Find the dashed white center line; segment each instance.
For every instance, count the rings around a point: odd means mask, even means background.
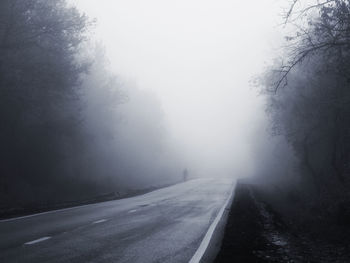
[[[107,219],[100,219],[102,220],[98,220],[92,223],[93,224],[97,224],[102,223],[107,221]]]
[[[51,237],[47,236],[48,237],[43,237],[32,241],[26,242],[25,245],[31,245],[41,242],[45,241],[49,239],[51,239]]]
[[[137,211],[138,210],[131,210],[127,213],[133,213]]]

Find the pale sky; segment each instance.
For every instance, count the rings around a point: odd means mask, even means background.
[[[103,42],[113,69],[116,73],[126,80],[136,83],[139,88],[152,90],[159,97],[170,132],[177,142],[182,145],[192,160],[198,164],[208,164],[208,170],[235,169],[240,165],[249,163],[252,146],[250,141],[252,134],[256,134],[263,111],[257,92],[249,86],[249,80],[262,70],[265,61],[273,60],[274,50],[278,45],[280,28],[276,25],[281,22],[281,1],[271,0],[240,1],[235,0],[91,0],[73,0],[88,16],[97,18],[96,39]]]

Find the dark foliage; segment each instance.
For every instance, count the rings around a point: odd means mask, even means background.
[[[16,201],[29,202],[41,196],[51,196],[55,185],[68,183],[62,168],[62,161],[66,152],[64,148],[71,146],[79,130],[78,126],[79,122],[77,99],[78,76],[85,69],[85,65],[79,65],[75,59],[89,23],[87,18],[61,0],[2,0],[0,4],[0,140],[1,177],[0,186],[2,196],[2,201],[6,203],[15,203]]]
[[[299,162],[296,178],[299,193],[304,192],[327,211],[336,210],[337,203],[350,198],[348,189],[350,181],[349,171],[350,157],[350,74],[349,70],[350,56],[350,1],[336,0],[322,2],[297,11],[293,7],[287,15],[287,23],[296,24],[296,33],[292,36],[287,37],[286,51],[283,60],[288,62],[280,67],[276,66],[268,70],[263,83],[268,99],[268,109],[274,133],[283,136],[291,146]]]
[[[117,76],[110,71],[104,49],[99,45],[92,44],[90,30],[95,22],[89,19],[64,0],[1,0],[0,5],[0,178],[0,209],[5,216],[7,211],[39,211],[56,207],[63,207],[67,204],[78,204],[112,192],[120,192],[121,197],[132,194],[138,189],[144,189],[172,183],[181,175],[175,155],[165,134],[163,125],[162,112],[158,102],[151,93],[131,87],[125,88]]]

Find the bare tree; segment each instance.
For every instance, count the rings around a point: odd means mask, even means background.
[[[275,71],[278,76],[274,84],[276,93],[280,87],[284,87],[288,85],[288,76],[295,66],[307,59],[318,53],[325,57],[330,62],[340,62],[336,67],[339,73],[345,75],[349,74],[347,65],[344,65],[344,56],[348,55],[350,44],[350,5],[348,0],[340,0],[318,1],[314,4],[309,5],[301,10],[295,12],[295,7],[298,3],[303,1],[297,0],[293,0],[290,9],[286,12],[285,19],[285,23],[293,25],[296,29],[296,33],[292,36],[287,37],[289,44],[287,47],[287,62],[282,64],[279,69]],[[311,10],[314,14],[307,15]],[[305,15],[306,19],[302,16]]]

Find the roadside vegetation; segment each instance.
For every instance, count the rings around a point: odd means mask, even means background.
[[[332,218],[345,223],[349,222],[350,200],[349,190],[350,178],[350,109],[349,105],[350,101],[350,1],[336,0],[322,2],[318,1],[313,4],[308,1],[294,1],[285,18],[286,27],[295,27],[293,34],[286,37],[283,57],[269,68],[261,79],[260,85],[267,99],[267,111],[270,118],[271,128],[273,134],[282,138],[287,142],[295,158],[292,176],[279,185],[294,203],[299,203],[307,209],[313,208],[317,213],[311,212],[314,217],[318,212],[321,217],[328,219]],[[284,177],[283,173],[275,176]]]
[[[95,197],[112,193],[120,193],[124,195],[135,190],[167,184],[181,179],[181,170],[180,159],[171,146],[167,132],[164,126],[161,107],[153,94],[133,85],[124,83],[110,68],[103,46],[92,39],[96,22],[80,12],[64,0],[2,0],[0,4],[0,157],[0,211],[22,207],[48,207],[53,204],[89,200]]]
[[[216,262],[230,262],[231,259],[240,262],[349,262],[350,256],[350,103],[350,0],[311,1],[293,0],[290,7],[285,14],[283,27],[287,33],[281,53],[258,79],[256,83],[266,100],[266,111],[269,118],[269,129],[274,147],[261,146],[261,163],[256,172],[256,177],[238,185],[230,214],[222,249]],[[269,155],[265,153],[266,148],[270,149]]]

